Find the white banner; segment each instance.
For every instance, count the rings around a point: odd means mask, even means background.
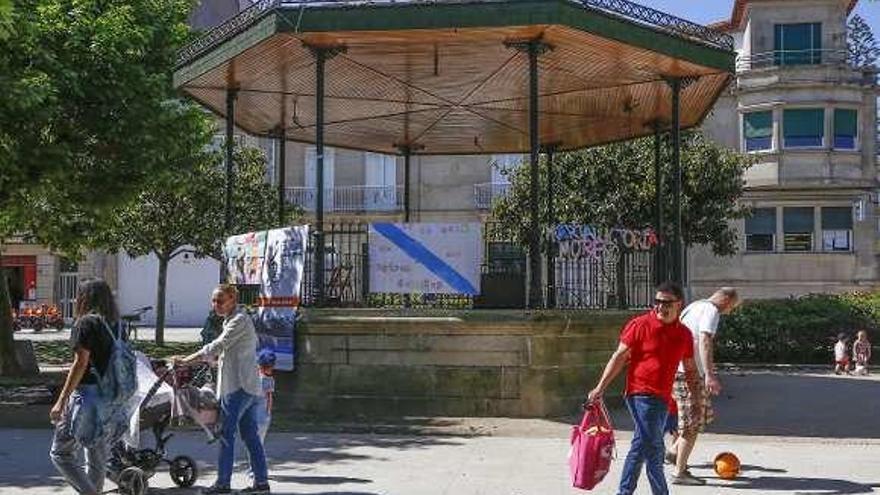
[[[446,223],[412,223],[406,224],[376,223],[370,225],[369,250],[370,280],[370,292],[379,293],[416,294],[456,294],[477,295],[480,291],[480,268],[482,261],[482,229],[479,223],[450,224]]]

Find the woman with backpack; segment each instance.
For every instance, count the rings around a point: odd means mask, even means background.
[[[70,343],[74,353],[74,360],[59,396],[49,414],[55,429],[50,455],[52,462],[70,485],[81,495],[98,495],[102,492],[107,458],[107,435],[108,421],[99,410],[106,407],[104,396],[99,389],[99,383],[105,382],[116,339],[127,339],[119,324],[118,309],[109,286],[104,280],[95,279],[82,282],[78,288],[75,307],[76,321],[71,331]],[[85,465],[77,461],[77,451],[85,449]]]

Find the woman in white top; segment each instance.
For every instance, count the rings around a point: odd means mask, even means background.
[[[222,333],[214,340],[190,356],[174,359],[179,364],[201,360],[210,357],[219,357],[217,389],[223,415],[217,480],[213,486],[202,492],[206,494],[231,494],[231,478],[234,461],[236,430],[240,431],[241,436],[247,447],[254,475],[254,485],[238,492],[244,494],[269,494],[266,458],[258,432],[257,417],[261,393],[256,352],[258,341],[254,326],[249,316],[237,308],[238,293],[233,285],[220,285],[212,293],[212,305],[215,312],[224,317]]]

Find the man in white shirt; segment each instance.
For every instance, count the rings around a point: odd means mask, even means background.
[[[691,475],[687,468],[688,459],[693,449],[698,435],[713,418],[713,413],[710,396],[720,394],[721,384],[715,372],[714,363],[714,340],[721,314],[728,314],[739,305],[740,301],[736,288],[724,287],[715,292],[710,298],[693,302],[685,308],[681,315],[681,322],[692,331],[694,342],[694,359],[700,375],[705,385],[706,392],[698,397],[691,395],[684,382],[684,371],[680,366],[675,382],[673,393],[678,409],[678,438],[673,445],[669,457],[675,459],[675,467],[671,483],[683,485],[704,485],[705,481]]]

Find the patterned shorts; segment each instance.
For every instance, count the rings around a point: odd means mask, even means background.
[[[706,425],[710,424],[714,419],[714,413],[709,392],[704,387],[700,402],[696,403],[687,386],[684,374],[680,373],[676,375],[673,390],[673,396],[677,404],[678,410],[678,428],[680,434],[696,433],[704,431]]]

